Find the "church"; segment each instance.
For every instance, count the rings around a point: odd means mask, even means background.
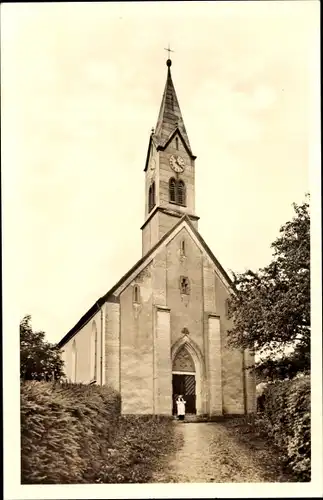
[[[199,217],[195,214],[195,160],[183,119],[171,74],[172,61],[168,58],[166,83],[156,126],[151,132],[144,169],[145,183],[145,216],[142,227],[142,257],[105,295],[98,299],[58,344],[65,364],[65,374],[69,381],[78,383],[108,385],[121,394],[121,410],[123,414],[148,414],[173,415],[176,395],[184,395],[187,413],[207,417],[255,412],[255,381],[251,371],[244,369],[254,362],[251,352],[228,348],[227,333],[232,324],[227,314],[227,300],[233,291],[231,280],[199,233],[198,228]]]

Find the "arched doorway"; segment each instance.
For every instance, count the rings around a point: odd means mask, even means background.
[[[186,413],[195,414],[196,412],[196,371],[194,362],[192,357],[184,345],[178,351],[173,361],[172,372],[173,407],[173,414],[176,414],[176,397],[181,394],[186,402]]]

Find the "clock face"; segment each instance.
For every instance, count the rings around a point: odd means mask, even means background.
[[[184,159],[180,156],[179,155],[177,156],[171,155],[170,159],[169,160],[171,168],[176,172],[179,173],[183,172],[185,167],[185,163]]]

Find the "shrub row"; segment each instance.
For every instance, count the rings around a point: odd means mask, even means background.
[[[264,415],[268,424],[269,435],[273,437],[276,444],[282,451],[286,459],[286,463],[291,469],[297,478],[302,481],[310,481],[311,473],[311,430],[310,407],[310,376],[306,376],[290,380],[278,381],[268,385],[265,391]]]
[[[118,435],[114,444],[114,449],[110,450],[115,460],[108,462],[99,475],[99,482],[106,483],[146,483],[151,481],[153,470],[158,468],[161,457],[174,449],[174,426],[172,417],[166,417],[150,415],[144,416],[123,416],[120,418]]]
[[[120,416],[120,395],[108,387],[92,386],[78,384],[35,382],[21,383],[21,484],[54,484],[148,482],[159,457],[171,446],[173,427],[171,419],[153,416],[140,417],[132,416]]]
[[[120,412],[120,398],[118,394],[107,387],[89,386],[78,384],[68,384],[37,382],[26,382],[21,385],[21,453],[22,483],[56,484],[93,482],[97,473],[106,462],[106,451],[112,444],[114,439]]]

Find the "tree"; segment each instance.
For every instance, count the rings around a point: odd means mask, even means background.
[[[257,355],[258,359],[255,365],[256,372],[275,378],[292,377],[300,372],[308,372],[310,368],[310,227],[309,194],[302,205],[293,204],[295,215],[292,220],[283,225],[280,230],[280,236],[272,243],[273,253],[273,260],[269,265],[255,272],[248,270],[241,274],[234,274],[234,292],[229,301],[229,316],[234,319],[234,326],[229,333],[229,345],[236,347],[253,350]]]
[[[20,376],[22,380],[58,380],[64,375],[63,368],[64,363],[61,357],[59,349],[56,346],[45,341],[45,333],[41,331],[35,333],[32,329],[30,315],[26,315],[20,323]]]

